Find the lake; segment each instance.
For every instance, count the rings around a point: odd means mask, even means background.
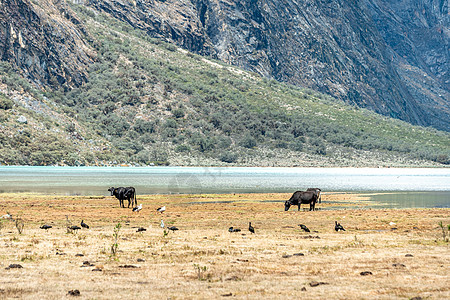
[[[33,192],[50,194],[79,195],[108,195],[107,188],[113,186],[134,186],[139,194],[198,193],[242,193],[265,192],[292,192],[296,190],[304,190],[309,187],[319,187],[325,192],[394,192],[389,194],[373,196],[377,200],[386,202],[388,206],[439,207],[450,207],[450,168],[307,168],[233,167],[54,167],[0,166],[0,193],[11,192]]]

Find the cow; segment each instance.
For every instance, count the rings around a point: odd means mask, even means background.
[[[310,211],[313,211],[315,208],[315,202],[316,204],[318,198],[318,194],[316,192],[312,191],[297,191],[295,192],[294,192],[290,199],[285,202],[285,211],[288,211],[291,205],[298,205],[298,209],[300,212],[300,207],[302,203],[305,204],[310,204]]]
[[[111,192],[111,196],[114,196],[119,200],[120,206],[124,208],[124,200],[128,200],[128,209],[130,206],[130,202],[132,205],[132,207],[137,204],[135,188],[133,187],[120,187],[116,188],[112,187],[107,190]]]
[[[316,192],[316,193],[318,197],[318,203],[321,203],[321,189],[319,188],[308,188],[307,191],[312,191]]]

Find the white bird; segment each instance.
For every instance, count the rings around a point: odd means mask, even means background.
[[[139,212],[142,208],[142,204],[141,204],[137,206],[132,209],[133,212]]]
[[[162,219],[161,220],[160,227],[163,228],[165,227],[165,225]]]
[[[397,224],[393,222],[390,222],[389,225],[392,226]]]
[[[12,215],[7,212],[8,213],[4,215],[0,218],[5,219],[12,219]]]
[[[157,209],[158,212],[163,213],[166,209],[166,207],[164,206]]]

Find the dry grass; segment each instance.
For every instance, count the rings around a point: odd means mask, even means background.
[[[450,224],[450,209],[405,209],[399,210],[377,209],[367,210],[345,208],[356,206],[363,207],[367,204],[359,195],[339,194],[325,194],[319,208],[341,207],[341,210],[295,211],[283,212],[283,203],[270,201],[290,198],[288,194],[184,195],[140,196],[138,201],[143,204],[142,212],[136,213],[118,207],[118,201],[108,197],[82,197],[21,194],[1,194],[0,214],[8,212],[24,220],[23,234],[18,233],[13,222],[3,220],[3,227],[0,232],[0,298],[51,299],[66,298],[69,290],[79,289],[82,299],[209,299],[226,298],[231,293],[231,298],[268,299],[304,298],[309,299],[406,299],[419,296],[425,299],[450,299],[449,277],[450,271],[449,242],[444,242],[438,223]],[[72,234],[66,232],[66,214],[73,225],[79,225],[82,219],[92,227]],[[119,221],[123,225],[119,233],[117,256],[111,256],[114,228]],[[181,229],[165,236],[159,225],[162,217],[167,226],[173,225]],[[337,219],[348,231],[336,233],[333,226]],[[304,233],[297,227],[301,223],[318,232]],[[242,233],[230,233],[226,230],[231,226],[242,228]],[[162,214],[156,213],[156,208],[165,204],[168,210]],[[250,220],[257,233],[252,235],[247,230]],[[4,269],[13,263],[21,264],[23,268]],[[314,281],[328,283],[314,287],[308,285]],[[53,225],[48,231],[38,228],[44,224]],[[136,228],[142,226],[148,230],[137,234]],[[373,275],[361,276],[362,271],[370,271]],[[90,266],[83,266],[84,261],[89,261]],[[123,268],[124,264],[137,267]]]

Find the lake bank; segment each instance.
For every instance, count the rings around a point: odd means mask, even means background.
[[[24,221],[24,233],[18,234],[13,222],[4,220],[0,236],[0,265],[3,269],[12,264],[20,264],[24,268],[4,270],[0,276],[2,298],[31,298],[52,299],[65,297],[69,290],[79,289],[82,298],[109,299],[132,298],[136,299],[185,298],[207,299],[223,297],[227,295],[241,299],[269,298],[274,299],[317,298],[348,299],[374,298],[383,299],[405,299],[416,297],[435,299],[449,298],[450,290],[447,284],[450,272],[449,244],[443,240],[439,222],[450,225],[450,209],[441,208],[419,209],[350,209],[356,205],[363,208],[366,200],[361,195],[337,193],[333,195],[324,195],[323,202],[317,206],[324,209],[315,212],[290,210],[284,213],[282,203],[277,202],[290,194],[267,193],[263,194],[187,195],[150,195],[139,197],[144,209],[138,213],[118,208],[118,201],[111,197],[97,196],[70,196],[23,194],[0,194],[1,214],[8,212]],[[72,224],[80,225],[82,218],[91,228],[68,235],[66,215]],[[119,221],[122,226],[118,237],[118,251],[115,257],[111,255],[114,228]],[[177,226],[179,230],[165,235],[160,227],[161,218],[169,226]],[[347,231],[334,232],[334,221],[340,222]],[[249,221],[256,228],[256,235],[247,231]],[[163,214],[156,212],[156,208],[164,205],[168,208]],[[312,232],[303,232],[297,224],[305,224]],[[228,233],[229,226],[241,229],[239,233]],[[44,224],[53,225],[47,232],[38,227]],[[338,210],[324,210],[329,206],[340,206]],[[144,227],[146,231],[137,234],[137,227]],[[363,277],[362,272],[371,272]]]

